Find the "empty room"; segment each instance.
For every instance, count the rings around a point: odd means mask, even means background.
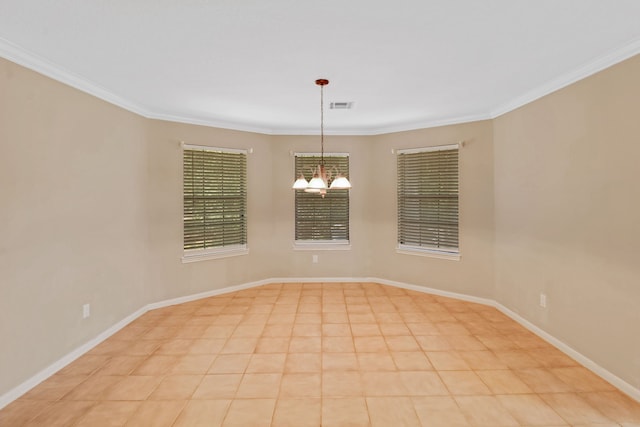
[[[325,426],[445,426],[640,426],[640,190],[640,2],[632,0],[335,1],[134,0],[125,2],[0,0],[0,426],[168,426]]]

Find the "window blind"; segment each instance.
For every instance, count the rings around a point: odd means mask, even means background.
[[[397,159],[398,171],[397,189],[398,201],[398,247],[421,248],[432,249],[443,252],[458,253],[459,243],[459,193],[458,148],[423,151],[414,150],[398,153]]]
[[[183,153],[184,241],[184,251],[191,251],[240,245],[246,245],[247,240],[246,201],[246,153],[215,151],[208,149],[184,149]]]
[[[295,241],[349,241],[349,189],[335,190],[328,190],[324,198],[316,193],[308,193],[303,190],[295,190]],[[311,178],[314,170],[321,161],[320,155],[297,155],[295,157],[295,176],[298,177],[302,173],[308,181]],[[328,171],[333,170],[334,174],[336,169],[348,178],[349,170],[349,157],[345,155],[325,155],[325,166]]]

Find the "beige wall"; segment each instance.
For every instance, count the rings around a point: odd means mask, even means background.
[[[144,293],[147,221],[146,139],[148,122],[135,115],[4,60],[0,58],[0,391],[1,395],[143,306],[148,299]],[[90,302],[92,311],[90,319],[82,320],[82,306]]]
[[[151,126],[147,157],[148,161],[147,174],[150,183],[148,203],[149,212],[147,265],[149,281],[146,290],[147,302],[155,302],[250,282],[273,276],[274,268],[270,243],[273,239],[272,216],[273,205],[271,184],[272,180],[270,137],[265,135],[159,121],[150,121]],[[240,149],[253,149],[253,153],[247,155],[248,201],[248,237],[249,255],[183,264],[181,260],[182,254],[182,155],[181,140],[187,144]]]
[[[149,211],[148,266],[149,284],[146,291],[149,303],[273,277],[365,277],[368,273],[369,254],[364,190],[353,191],[351,199],[351,233],[352,249],[348,251],[305,251],[293,250],[294,226],[293,158],[291,152],[316,152],[319,148],[318,137],[273,136],[165,122],[154,122],[151,128],[148,149]],[[247,158],[248,188],[248,255],[201,262],[182,264],[182,158],[180,141],[190,144],[234,148],[253,149]],[[327,150],[349,152],[351,176],[355,182],[365,182],[364,175],[368,145],[364,137],[339,137],[327,142]],[[319,263],[311,264],[312,254],[318,255]]]
[[[376,172],[368,189],[368,204],[372,225],[373,268],[371,274],[376,277],[435,288],[479,297],[493,298],[493,158],[492,125],[489,120],[471,123],[375,136],[370,143],[373,154],[370,170]],[[391,150],[453,144],[464,141],[459,153],[460,218],[459,239],[461,259],[457,261],[396,253],[397,240],[396,157]]]
[[[640,55],[494,120],[496,247],[496,299],[634,386],[640,388],[640,193]],[[548,295],[548,309],[539,308],[538,302],[541,291]]]
[[[325,152],[346,152],[350,154],[349,161],[350,172],[349,177],[354,187],[350,192],[350,231],[351,251],[321,251],[293,250],[294,236],[294,192],[291,187],[295,179],[294,172],[294,159],[291,153],[300,152],[320,152],[320,141],[318,136],[274,136],[272,149],[273,157],[272,167],[273,171],[273,248],[275,277],[365,277],[369,275],[371,243],[369,233],[369,218],[367,194],[367,166],[370,155],[371,142],[365,137],[325,137]],[[318,264],[312,264],[312,258],[314,254],[318,255]]]
[[[639,204],[635,185],[638,181],[639,87],[640,59],[635,58],[494,120],[377,136],[327,137],[327,152],[350,152],[352,250],[348,251],[293,251],[293,152],[316,152],[319,147],[317,136],[272,136],[144,119],[1,59],[0,63],[0,289],[0,396],[148,303],[274,277],[376,277],[497,300],[639,388],[640,352],[636,329],[640,325]],[[249,255],[185,264],[181,263],[181,140],[189,144],[254,149],[248,156],[248,222]],[[396,253],[395,149],[449,144],[465,140],[460,156],[460,233],[461,261],[452,261]],[[541,291],[549,295],[549,308],[543,311],[536,306]],[[81,305],[92,304],[92,317],[81,319]],[[311,264],[312,254],[319,255],[319,264]]]

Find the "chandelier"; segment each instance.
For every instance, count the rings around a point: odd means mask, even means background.
[[[303,190],[306,192],[319,193],[323,198],[328,190],[339,189],[347,189],[352,188],[349,180],[338,171],[335,167],[329,170],[325,167],[324,156],[324,106],[323,93],[324,87],[330,82],[326,79],[318,79],[314,82],[320,87],[320,123],[321,159],[320,164],[312,170],[312,177],[308,182],[302,172],[301,172],[298,178],[295,182],[292,188],[298,190]]]

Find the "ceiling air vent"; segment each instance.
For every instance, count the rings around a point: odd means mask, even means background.
[[[330,105],[330,109],[337,109],[341,110],[348,109],[352,109],[354,103],[352,102],[331,102]]]

